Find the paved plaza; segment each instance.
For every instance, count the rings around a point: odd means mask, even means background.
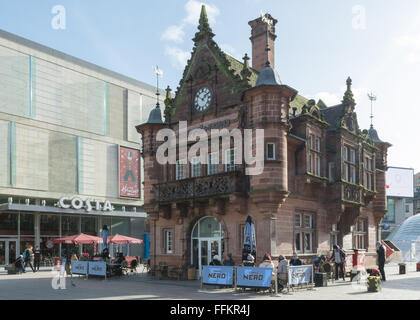
[[[190,299],[195,300],[246,300],[250,299],[261,300],[373,300],[377,299],[398,300],[420,300],[420,272],[416,272],[415,263],[408,263],[406,275],[399,275],[398,264],[386,265],[387,280],[383,285],[382,291],[377,293],[368,293],[364,285],[359,286],[350,282],[348,277],[344,283],[341,279],[333,284],[328,283],[328,287],[316,288],[312,290],[300,290],[286,294],[273,295],[266,293],[250,291],[242,292],[235,292],[230,288],[223,289],[207,288],[200,289],[200,281],[177,281],[152,279],[146,274],[131,275],[120,278],[112,278],[107,280],[99,279],[87,279],[80,277],[67,278],[66,289],[60,289],[56,290],[52,288],[52,280],[55,274],[45,268],[37,273],[29,272],[19,275],[8,275],[0,270],[0,300],[26,299],[47,300],[62,300],[75,299],[88,300],[92,299],[99,300],[109,299],[122,300]]]

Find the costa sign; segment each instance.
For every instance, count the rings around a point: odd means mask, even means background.
[[[61,197],[58,202],[58,207],[64,209],[68,209],[73,208],[71,209],[79,210],[84,208],[87,212],[89,212],[93,210],[98,211],[113,211],[113,208],[110,201],[108,200],[103,201],[103,202],[99,200],[94,200],[86,199],[84,202],[81,198],[77,197],[72,198],[71,200],[67,197]]]

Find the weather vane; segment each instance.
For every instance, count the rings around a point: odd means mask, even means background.
[[[163,70],[160,70],[158,66],[156,65],[157,66],[153,66],[153,69],[156,75],[157,81],[157,89],[156,93],[157,99],[157,105],[159,105],[159,94],[160,96],[159,89],[159,77],[162,77],[163,75]]]
[[[268,32],[269,26],[273,25],[273,21],[268,14],[261,12],[261,18],[262,22],[266,24],[266,51],[270,51],[269,42],[268,44],[269,30]]]
[[[377,98],[372,92],[368,94],[368,98],[370,99],[371,103],[371,116],[370,114],[371,122],[371,127],[373,127],[373,102],[377,100]]]

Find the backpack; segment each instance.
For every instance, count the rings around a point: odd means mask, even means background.
[[[23,253],[23,259],[26,260],[27,255],[27,251],[25,250]]]

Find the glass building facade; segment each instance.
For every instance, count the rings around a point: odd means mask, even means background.
[[[155,87],[124,76],[0,30],[0,266],[10,264],[26,247],[39,245],[46,260],[63,254],[61,246],[51,244],[54,238],[81,233],[99,236],[103,225],[107,225],[111,233],[142,237],[144,214],[142,210],[142,189],[140,198],[125,198],[120,196],[119,183],[119,146],[140,150],[140,141],[135,126],[146,121],[151,109],[155,107]],[[68,210],[57,207],[58,199],[63,196],[71,198],[109,200],[115,208],[115,214],[101,211],[91,212]],[[77,250],[92,253],[96,248],[85,246]],[[143,249],[132,247],[133,255],[141,255]]]

